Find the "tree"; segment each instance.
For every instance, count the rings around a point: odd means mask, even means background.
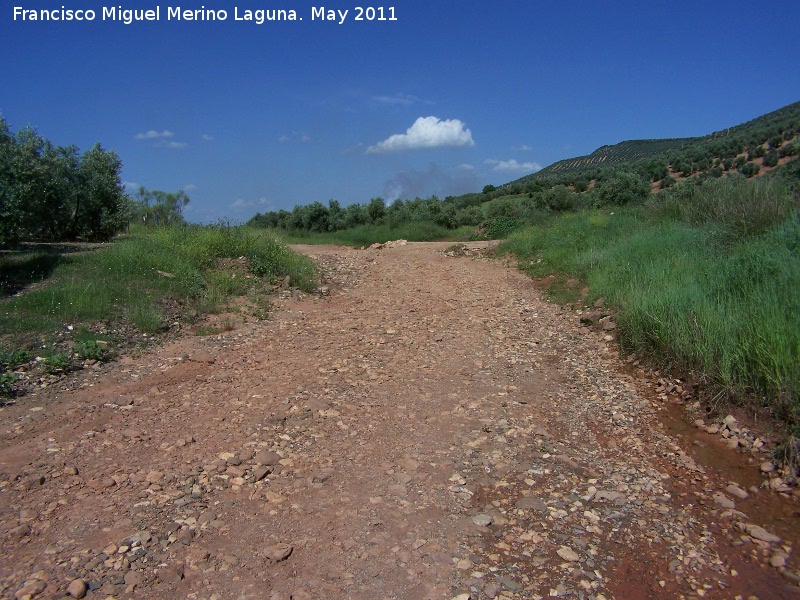
[[[452,229],[458,226],[457,210],[454,204],[450,203],[442,203],[441,208],[438,213],[434,218],[435,223],[448,229]]]
[[[80,189],[77,195],[69,236],[73,238],[78,236],[97,241],[106,241],[125,228],[131,219],[133,207],[130,200],[125,194],[119,176],[122,164],[115,152],[105,152],[98,143],[82,155],[79,168],[80,180]],[[182,204],[178,212],[188,203],[189,199],[182,191],[183,195]]]
[[[159,190],[148,190],[141,186],[134,197],[135,205],[134,216],[147,226],[166,226],[186,223],[182,213],[184,207],[189,203],[190,199],[183,189],[175,193],[166,192]]]
[[[594,204],[599,207],[612,206],[619,206],[642,203],[649,195],[651,190],[651,183],[634,173],[623,171],[616,171],[608,178],[597,185],[594,191]]]
[[[14,138],[11,134],[8,126],[4,119],[0,116],[0,246],[15,244],[21,238],[20,208],[19,200],[14,191],[14,165],[16,158],[16,150]]]
[[[34,128],[25,127],[12,136],[8,124],[0,116],[0,240],[0,244],[8,245],[23,239],[41,239],[55,241],[73,240],[79,238],[95,241],[107,240],[126,226],[130,215],[130,203],[124,192],[120,181],[121,161],[115,153],[104,151],[98,144],[81,156],[76,146],[55,146],[40,136]]]
[[[372,198],[367,208],[367,213],[371,223],[379,223],[385,215],[386,211],[385,203],[383,198],[378,197],[376,198]]]
[[[774,148],[764,155],[762,162],[763,166],[768,167],[774,167],[778,165],[779,159],[778,153]]]
[[[317,201],[305,207],[304,228],[309,231],[320,232],[324,232],[328,231],[329,225],[329,209],[319,202]]]

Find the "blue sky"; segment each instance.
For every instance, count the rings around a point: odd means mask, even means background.
[[[121,155],[124,182],[169,191],[185,189],[192,199],[184,215],[194,222],[245,221],[256,213],[336,198],[343,204],[386,198],[459,194],[510,181],[561,159],[586,154],[600,146],[630,139],[701,135],[740,123],[800,99],[800,71],[792,41],[800,15],[800,3],[694,2],[399,1],[383,4],[385,17],[393,5],[396,21],[355,21],[356,8],[365,2],[210,0],[204,2],[139,0],[124,4],[94,0],[6,0],[0,7],[0,112],[14,130],[32,124],[53,143],[88,148],[97,142]],[[26,9],[95,9],[95,21],[14,21],[14,5]],[[103,6],[160,10],[160,20],[130,24],[102,19]],[[299,21],[268,22],[234,21],[235,13],[259,9],[295,10]],[[168,8],[227,10],[227,21],[166,20]],[[312,18],[312,6],[349,12],[343,24]]]

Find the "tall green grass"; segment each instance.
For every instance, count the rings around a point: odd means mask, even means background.
[[[289,250],[284,243],[264,231],[222,225],[218,226],[192,226],[149,230],[141,229],[101,249],[61,257],[58,262],[37,285],[18,294],[0,299],[0,336],[6,341],[61,331],[68,325],[76,326],[101,321],[128,321],[144,332],[153,332],[162,325],[165,304],[172,303],[184,307],[187,312],[214,312],[232,296],[243,295],[263,281],[274,282],[289,277],[291,285],[310,291],[317,283],[317,269],[311,260]],[[234,261],[239,263],[240,269],[230,268]]]
[[[687,189],[661,199],[662,206],[559,215],[513,235],[499,250],[514,253],[522,259],[521,266],[535,276],[562,272],[587,282],[592,299],[603,297],[617,310],[621,345],[627,350],[650,356],[661,364],[700,373],[731,398],[757,397],[790,423],[800,424],[800,220],[792,190],[767,183],[722,182]]]

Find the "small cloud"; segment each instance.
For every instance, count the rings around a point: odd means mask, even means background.
[[[129,181],[125,181],[121,183],[126,190],[135,190],[139,188],[141,186],[138,183]]]
[[[455,166],[456,170],[467,171],[471,171],[475,170],[476,166],[466,163],[462,163],[456,167]]]
[[[518,151],[531,151],[533,147],[526,145],[522,145],[517,147],[512,147],[513,150]]]
[[[150,130],[144,133],[138,133],[135,135],[135,139],[142,140],[150,139],[169,138],[173,137],[174,135],[173,131],[165,130],[160,132],[155,130]]]
[[[197,189],[198,189],[198,186],[194,184],[189,184],[185,186],[182,189],[187,192],[190,191]]]
[[[152,146],[155,147],[162,148],[178,149],[182,149],[188,147],[188,143],[182,142],[172,141],[166,142],[168,141],[159,141]]]
[[[306,134],[302,134],[296,131],[292,131],[291,133],[287,135],[285,134],[280,136],[278,139],[279,142],[283,143],[295,140],[304,143],[310,140],[312,138]]]
[[[415,96],[406,94],[396,94],[391,96],[373,96],[372,100],[378,103],[390,105],[399,105],[408,106],[417,103],[429,103]]]
[[[517,160],[513,159],[506,161],[502,161],[494,159],[486,159],[484,164],[493,166],[493,171],[500,172],[522,172],[531,173],[536,172],[542,169],[541,165],[535,162],[529,162],[519,163]]]
[[[409,150],[464,147],[471,147],[475,145],[471,132],[462,121],[455,119],[441,120],[434,116],[418,118],[412,126],[403,134],[396,134],[368,148],[366,154],[378,154]]]
[[[214,137],[208,134],[202,134],[201,138],[205,141],[213,141],[214,139]]]

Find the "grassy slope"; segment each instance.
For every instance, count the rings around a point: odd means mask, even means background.
[[[537,277],[562,272],[587,282],[591,300],[602,297],[616,309],[622,347],[653,358],[656,362],[697,373],[731,398],[752,394],[775,410],[778,417],[800,425],[800,273],[800,221],[792,191],[769,182],[749,183],[737,189],[726,181],[711,181],[704,191],[708,206],[699,210],[696,195],[681,213],[681,198],[653,199],[647,207],[553,215],[536,226],[515,233],[500,249],[520,256],[520,267]],[[777,203],[783,207],[756,226],[749,219],[759,206]],[[735,206],[748,206],[744,212],[732,211]]]
[[[263,284],[290,276],[293,285],[309,290],[316,284],[316,268],[311,261],[290,251],[279,241],[265,232],[236,227],[187,227],[170,229],[140,230],[101,249],[65,256],[5,256],[0,264],[0,282],[5,281],[19,263],[44,264],[39,283],[19,295],[3,297],[0,315],[0,340],[4,348],[40,342],[66,330],[68,325],[76,329],[89,327],[98,322],[131,324],[143,332],[150,333],[162,327],[168,304],[177,305],[184,315],[215,311],[231,297],[265,291]],[[237,272],[224,262],[240,261],[242,268]]]

